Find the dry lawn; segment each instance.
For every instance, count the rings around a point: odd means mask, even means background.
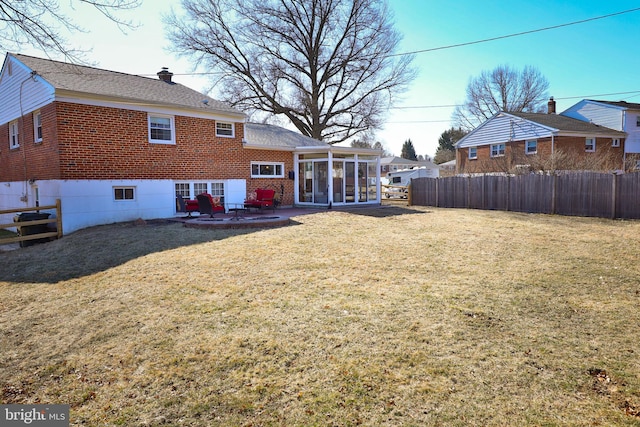
[[[187,229],[178,224],[119,224],[84,230],[46,244],[0,254],[0,402],[5,403],[70,403],[72,425],[297,426],[640,426],[640,222],[479,211],[396,207],[352,211],[331,211],[295,217],[295,225],[276,229],[219,231]]]

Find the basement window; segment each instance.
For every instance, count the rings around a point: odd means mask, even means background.
[[[115,187],[113,188],[114,192],[114,200],[118,201],[129,200],[134,200],[135,198],[135,187]]]

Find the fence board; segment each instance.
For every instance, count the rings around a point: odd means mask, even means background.
[[[493,210],[506,210],[531,213],[559,214],[573,216],[588,216],[610,218],[640,219],[640,173],[632,173],[620,175],[594,172],[576,172],[556,175],[531,174],[516,176],[460,176],[436,178],[417,178],[412,181],[412,190],[413,204],[420,205],[453,208],[471,208]]]

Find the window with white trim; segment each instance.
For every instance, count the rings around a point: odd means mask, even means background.
[[[174,120],[173,116],[149,114],[148,118],[149,136],[149,141],[152,143],[175,144]]]
[[[284,162],[251,162],[251,178],[284,178]]]
[[[612,147],[620,147],[620,139],[616,138],[612,139]]]
[[[14,149],[19,147],[19,133],[18,120],[9,123],[9,141],[10,149]]]
[[[469,147],[469,153],[468,158],[471,159],[477,159],[477,147]]]
[[[595,152],[596,150],[596,139],[594,138],[586,138],[585,143],[585,151],[588,152]]]
[[[197,194],[208,193],[215,197],[219,197],[222,204],[224,204],[224,182],[220,181],[214,182],[175,182],[175,193],[181,195],[185,199],[196,199]]]
[[[42,142],[43,137],[42,134],[42,125],[41,112],[38,110],[33,113],[33,119],[34,137],[34,141],[35,143]]]
[[[221,122],[216,122],[216,136],[227,137],[234,137],[234,128],[233,123]]]
[[[537,152],[537,140],[527,140],[525,143],[525,153],[528,154],[536,154]]]
[[[135,200],[135,187],[113,187],[114,193],[114,200],[118,201],[131,200]]]
[[[505,145],[506,144],[503,143],[499,144],[492,144],[491,147],[491,157],[495,157],[504,156],[505,152]]]

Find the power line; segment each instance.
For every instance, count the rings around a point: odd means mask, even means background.
[[[618,95],[636,94],[640,94],[640,90],[636,90],[634,91],[630,91],[611,93],[586,95],[565,97],[554,97],[555,100],[585,99],[598,97]],[[449,108],[462,107],[464,104],[450,104],[446,105],[431,105],[409,106],[390,107],[390,109],[418,109],[441,108]]]
[[[456,44],[408,52],[393,54],[387,56],[389,57],[402,56],[435,51],[454,48],[504,39],[550,30],[575,25],[582,24],[588,22],[607,18],[633,12],[639,11],[640,8],[636,8],[604,15],[586,19],[537,29],[526,31],[500,36],[484,39]]]

